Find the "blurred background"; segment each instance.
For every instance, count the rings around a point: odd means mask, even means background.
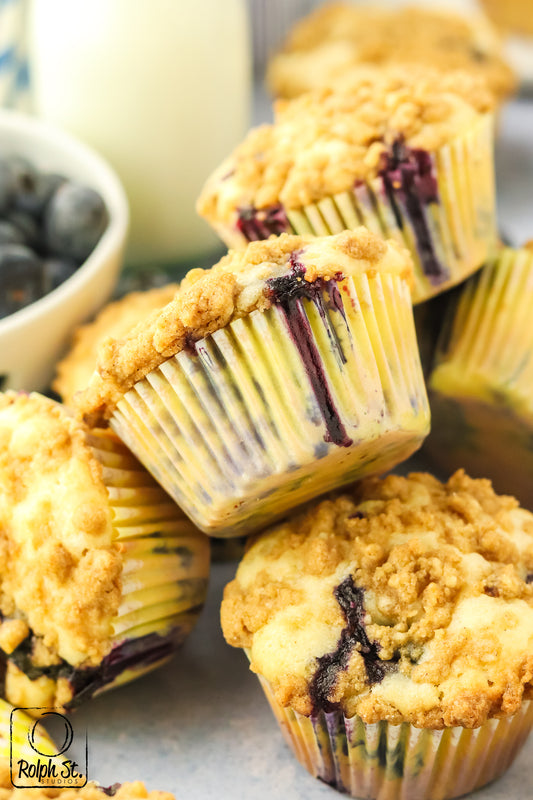
[[[131,221],[126,261],[130,267],[173,267],[194,259],[209,258],[219,250],[214,236],[194,212],[194,203],[205,178],[242,137],[250,124],[270,119],[270,100],[262,84],[268,56],[278,48],[295,21],[323,3],[319,0],[188,0],[91,0],[0,0],[0,102],[6,107],[30,111],[62,127],[97,149],[115,168],[124,185],[130,203]],[[408,5],[451,8],[466,13],[480,9],[478,0],[416,0]],[[509,51],[511,60],[520,61],[520,42],[514,38]],[[379,5],[400,6],[401,0],[380,0]],[[526,82],[529,78],[527,64],[519,67]],[[525,48],[533,63],[529,41]]]

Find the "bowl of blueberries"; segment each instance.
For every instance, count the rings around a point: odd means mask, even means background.
[[[109,165],[94,151],[62,130],[25,114],[0,110],[0,389],[41,390],[47,387],[57,361],[68,342],[74,328],[92,316],[110,297],[121,269],[129,219],[127,199],[118,178]]]

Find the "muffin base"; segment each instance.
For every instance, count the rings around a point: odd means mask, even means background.
[[[533,724],[533,701],[524,701],[520,711],[511,716],[490,720],[479,728],[471,729],[456,727],[441,730],[419,729],[407,723],[392,725],[386,722],[367,724],[359,717],[346,718],[339,712],[321,713],[313,717],[306,717],[278,704],[268,683],[260,677],[262,686],[287,743],[300,763],[315,777],[344,793],[368,800],[451,800],[476,790],[497,779],[510,767],[526,740]]]
[[[288,510],[314,497],[365,475],[386,471],[418,449],[429,427],[428,408],[418,355],[408,285],[396,275],[363,276],[328,282],[310,298],[292,300],[287,307],[275,304],[265,312],[256,311],[195,344],[192,352],[183,351],[152,372],[124,396],[110,421],[112,427],[199,528],[214,536],[239,536],[265,526]]]
[[[438,346],[436,365],[429,379],[430,398],[435,423],[425,446],[426,454],[440,470],[451,471],[462,466],[474,477],[486,477],[492,480],[497,492],[515,495],[525,507],[533,507],[533,403],[531,397],[533,374],[533,331],[530,320],[533,297],[533,251],[526,249],[516,251],[506,248],[460,291],[457,307],[450,308]]]

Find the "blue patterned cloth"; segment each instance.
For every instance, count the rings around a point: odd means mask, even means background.
[[[29,84],[28,65],[26,53],[25,28],[26,0],[0,0],[0,105],[12,108],[25,108],[28,102],[29,94]]]

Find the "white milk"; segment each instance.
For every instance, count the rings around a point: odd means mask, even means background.
[[[130,263],[168,262],[190,258],[212,248],[215,241],[206,224],[198,218],[193,207],[205,178],[244,136],[249,122],[250,72],[247,23],[244,0],[33,0],[30,16],[30,51],[35,110],[39,115],[66,128],[95,147],[113,164],[123,182],[131,205]]]

